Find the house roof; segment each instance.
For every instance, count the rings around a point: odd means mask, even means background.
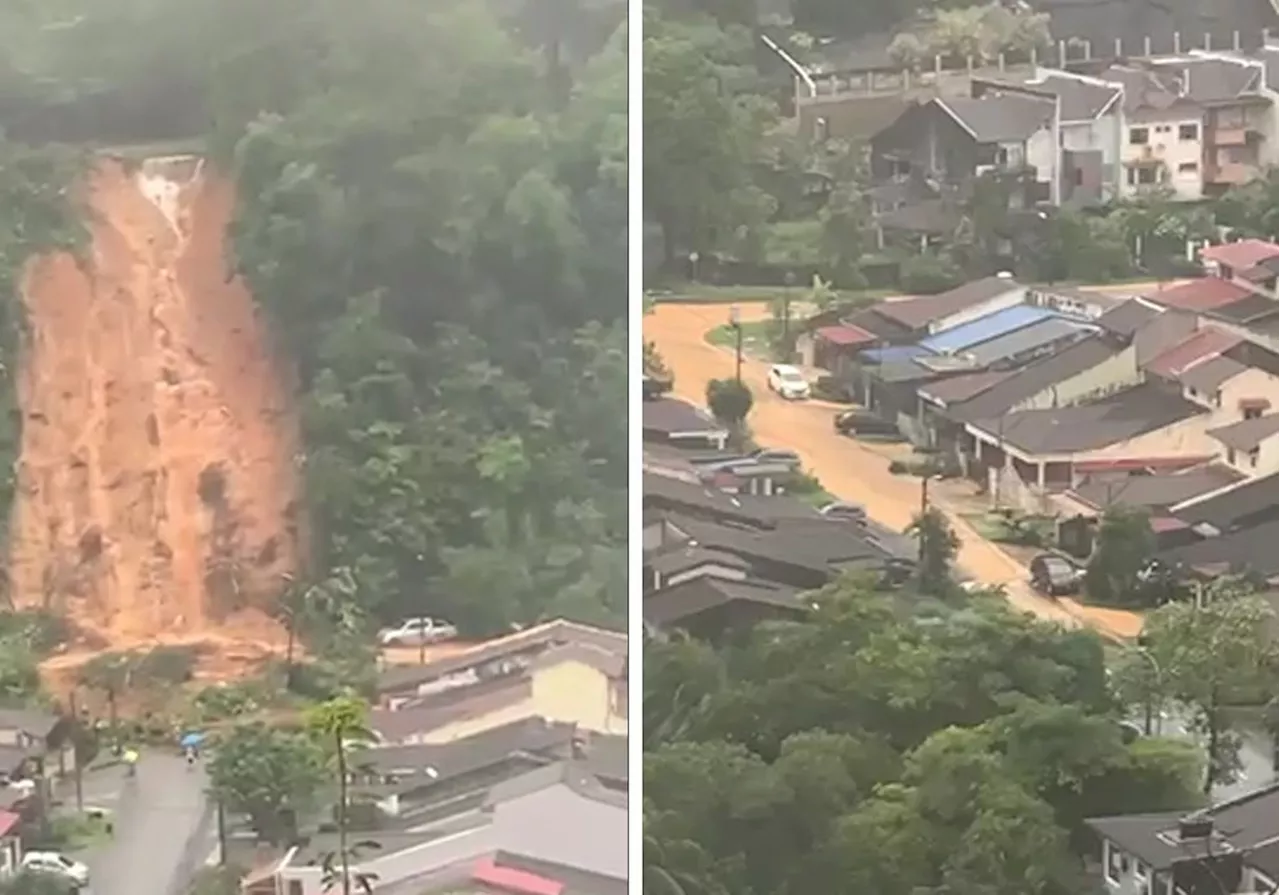
[[[1013,373],[972,398],[948,407],[948,415],[967,421],[991,418],[1008,411],[1012,407],[1056,385],[1097,366],[1115,355],[1117,350],[1100,336],[1088,337]]]
[[[974,397],[1014,374],[1009,371],[982,371],[936,380],[921,387],[919,391],[922,397],[940,403],[944,406],[964,401]]]
[[[1190,339],[1198,330],[1200,323],[1196,314],[1174,309],[1166,309],[1163,313],[1153,318],[1135,332],[1130,341],[1134,348],[1138,367],[1143,369],[1158,356]],[[1201,362],[1204,358],[1196,356],[1192,353],[1196,362]]]
[[[1099,75],[1104,80],[1121,84],[1124,88],[1124,112],[1131,113],[1147,109],[1160,111],[1188,101],[1179,98],[1171,86],[1155,72],[1128,65],[1112,65]]]
[[[879,341],[878,337],[873,333],[854,325],[847,323],[842,323],[837,325],[820,327],[815,331],[815,335],[835,345],[842,346],[852,346],[868,344]]]
[[[862,309],[841,321],[844,323],[870,333],[882,341],[892,341],[909,338],[914,329],[880,313],[880,305],[872,307]]]
[[[1095,450],[1174,424],[1203,412],[1199,406],[1156,386],[1141,385],[1090,403],[1052,409],[1018,411],[1002,417],[973,423],[978,428],[1029,454],[1068,454]]]
[[[646,472],[642,481],[644,506],[651,509],[665,509],[687,514],[704,515],[762,528],[773,528],[785,519],[821,519],[820,514],[812,507],[795,498],[783,496],[762,497],[743,494],[732,494],[719,490]]]
[[[975,320],[949,329],[921,340],[920,345],[931,353],[942,354],[954,354],[1054,317],[1053,312],[1043,308],[1026,305],[1015,305],[985,315]]]
[[[1219,356],[1244,340],[1241,336],[1212,326],[1207,326],[1191,333],[1188,337],[1149,360],[1144,366],[1145,371],[1168,378],[1175,379],[1200,363]]]
[[[1237,302],[1254,294],[1250,289],[1220,277],[1203,277],[1146,295],[1147,300],[1169,307],[1192,311],[1207,311]]]
[[[1268,515],[1274,516],[1280,501],[1279,474],[1273,473],[1268,475],[1243,481],[1218,492],[1190,499],[1171,508],[1175,515],[1195,524],[1207,524],[1225,533],[1238,526],[1241,521]]]
[[[1201,254],[1202,260],[1240,269],[1251,268],[1265,261],[1280,258],[1280,245],[1261,239],[1252,238],[1205,248]]]
[[[354,760],[357,766],[370,768],[381,774],[408,776],[421,773],[433,780],[445,780],[501,763],[516,753],[544,753],[551,755],[567,750],[577,735],[576,725],[558,722],[538,716],[531,716],[445,743],[382,746],[365,749],[355,755]]]
[[[928,323],[991,300],[1009,292],[1025,288],[1015,281],[1005,277],[988,277],[966,283],[951,290],[933,295],[903,300],[881,302],[873,308],[879,315],[914,330],[923,329]]]
[[[1156,60],[1150,63],[1154,69],[1166,77],[1185,78],[1186,96],[1195,103],[1212,103],[1233,100],[1248,92],[1257,90],[1263,82],[1264,73],[1261,67],[1243,60],[1201,57],[1188,59]]]
[[[1122,505],[1152,509],[1166,509],[1197,496],[1209,493],[1240,480],[1242,476],[1226,466],[1210,465],[1187,471],[1168,474],[1113,476],[1088,476],[1072,489],[1077,498],[1099,509],[1114,505]]]
[[[480,718],[491,713],[517,705],[533,696],[532,679],[526,674],[513,674],[475,684],[460,686],[444,693],[434,694],[394,710],[374,708],[369,714],[369,726],[383,742],[395,744],[466,719]]]
[[[1047,124],[1053,118],[1054,106],[1052,101],[1019,94],[999,94],[976,98],[958,97],[936,98],[932,102],[968,131],[978,143],[1022,142]]]
[[[1228,448],[1239,451],[1252,451],[1268,439],[1276,437],[1280,432],[1280,414],[1270,413],[1257,418],[1241,420],[1226,426],[1209,430],[1206,434],[1215,439]]]
[[[645,560],[659,574],[670,576],[711,564],[744,570],[749,567],[748,563],[736,555],[719,550],[709,549],[697,546],[682,546],[671,550],[655,553]]]
[[[1167,870],[1176,861],[1193,856],[1191,843],[1177,841],[1177,829],[1180,813],[1167,812],[1087,819],[1086,823],[1101,836],[1156,870]],[[1273,784],[1209,808],[1204,813],[1213,819],[1215,831],[1213,843],[1220,846],[1228,844],[1236,850],[1244,851],[1276,837],[1277,817],[1280,807],[1277,798],[1277,785]],[[1201,848],[1211,843],[1204,841]]]
[[[0,730],[17,730],[34,738],[42,740],[48,737],[61,720],[58,715],[35,710],[0,708]]]
[[[645,621],[659,627],[676,625],[705,611],[734,603],[744,603],[778,608],[788,611],[799,611],[803,609],[796,590],[774,583],[755,580],[734,581],[710,576],[703,576],[649,593],[643,599],[643,612]]]
[[[1101,115],[1104,110],[1121,96],[1121,91],[1117,87],[1078,77],[1048,74],[1024,81],[1025,86],[1056,95],[1060,103],[1060,117],[1062,122],[1090,121]]]
[[[1249,367],[1228,357],[1219,356],[1204,361],[1188,369],[1177,377],[1182,384],[1203,394],[1212,394],[1225,382],[1249,370]]]
[[[1131,337],[1141,328],[1162,313],[1161,309],[1137,299],[1132,299],[1109,310],[1098,318],[1097,324],[1105,330],[1120,336]]]
[[[669,397],[643,401],[642,424],[644,430],[668,435],[685,434],[705,434],[724,433],[724,428],[708,412],[689,403]]]
[[[770,530],[751,531],[674,514],[670,519],[671,524],[686,534],[700,546],[727,551],[749,560],[758,559],[824,572],[843,562],[876,562],[887,558],[887,552],[857,528],[844,522],[820,517],[811,521],[787,521]]]
[[[21,815],[8,811],[0,810],[0,838],[10,835],[21,822]]]
[[[559,646],[582,643],[618,656],[627,656],[627,638],[625,634],[561,619],[556,619],[513,634],[500,637],[420,665],[391,667],[382,673],[378,687],[380,694],[416,688],[420,684],[438,678],[470,670],[515,655],[546,651]]]
[[[1280,313],[1280,307],[1275,298],[1254,292],[1234,302],[1212,308],[1208,313],[1212,316],[1231,322],[1242,324],[1249,324]]]
[[[1085,335],[1089,330],[1080,324],[1063,317],[1055,315],[965,349],[962,354],[979,366],[985,366],[1016,357],[1025,356],[1044,348],[1067,340]]]
[[[1174,566],[1179,565],[1200,570],[1209,574],[1220,574],[1230,571],[1239,572],[1248,570],[1269,579],[1280,573],[1280,552],[1275,548],[1280,537],[1280,520],[1274,518],[1261,523],[1164,551],[1158,557],[1163,563]]]
[[[886,364],[906,362],[930,354],[929,350],[917,344],[918,345],[900,345],[864,350],[861,354],[861,359],[864,365],[876,366]]]

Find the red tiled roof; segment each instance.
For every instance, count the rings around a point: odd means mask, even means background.
[[[1175,517],[1152,517],[1149,521],[1152,532],[1158,534],[1185,529],[1189,527],[1187,523]]]
[[[511,868],[498,866],[492,859],[485,859],[473,869],[472,880],[515,895],[561,895],[565,887],[563,883],[531,873]]]
[[[1202,260],[1242,269],[1252,267],[1267,259],[1280,257],[1280,245],[1259,239],[1247,239],[1241,241],[1207,248],[1202,251],[1201,256]]]
[[[1200,362],[1219,356],[1227,350],[1244,341],[1242,337],[1214,327],[1205,327],[1195,332],[1186,339],[1152,359],[1144,368],[1149,372],[1169,378],[1177,377]]]
[[[1146,298],[1167,307],[1193,311],[1206,311],[1242,300],[1254,294],[1251,290],[1225,279],[1218,277],[1204,277],[1150,294]]]
[[[0,837],[6,836],[15,829],[21,820],[21,815],[12,812],[0,810]]]
[[[821,327],[816,330],[816,335],[835,345],[844,346],[867,344],[877,341],[877,337],[863,328],[850,324],[837,325]]]

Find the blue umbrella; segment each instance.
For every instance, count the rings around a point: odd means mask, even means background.
[[[205,739],[205,734],[197,732],[191,732],[184,735],[180,741],[181,748],[195,748],[202,744]]]

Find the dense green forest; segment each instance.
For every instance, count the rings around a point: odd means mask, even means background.
[[[312,564],[306,584],[330,582],[375,620],[412,612],[441,614],[475,634],[551,615],[618,623],[625,609],[626,457],[626,74],[622,3],[501,4],[402,0],[286,0],[268,5],[240,0],[59,0],[0,8],[0,297],[5,405],[12,408],[22,318],[15,285],[29,254],[80,241],[74,186],[96,148],[155,143],[157,152],[200,151],[236,182],[240,202],[230,237],[229,263],[249,283],[298,379]],[[18,422],[11,417],[0,437],[0,468],[14,461]]]

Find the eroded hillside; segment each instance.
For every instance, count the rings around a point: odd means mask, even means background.
[[[146,160],[140,167],[104,160],[87,183],[92,245],[83,260],[64,254],[41,258],[26,271],[24,290],[29,332],[19,390],[24,426],[10,549],[10,575],[15,604],[48,606],[68,615],[90,645],[121,650],[161,642],[209,643],[225,653],[250,654],[278,647],[282,633],[264,611],[297,561],[297,427],[289,406],[289,394],[247,290],[226,273],[223,234],[233,205],[233,189],[191,157]]]

